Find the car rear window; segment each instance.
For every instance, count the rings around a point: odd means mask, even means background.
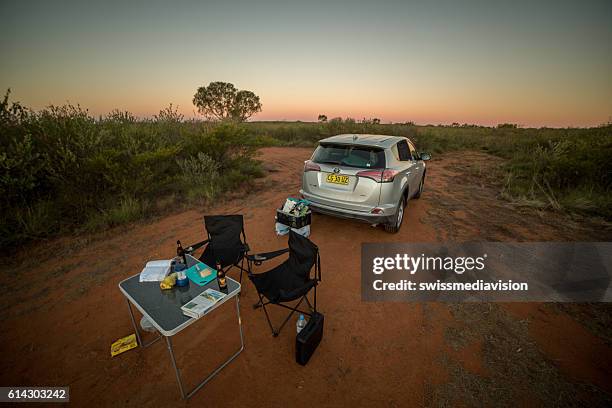
[[[386,167],[384,150],[380,148],[357,145],[321,144],[315,151],[313,157],[313,161],[317,163],[347,166],[351,167],[381,169]]]

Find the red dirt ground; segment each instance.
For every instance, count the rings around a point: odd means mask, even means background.
[[[316,214],[313,219],[311,239],[321,248],[322,281],[318,294],[319,308],[326,316],[324,340],[305,368],[294,363],[294,320],[275,339],[271,335],[262,311],[251,309],[257,293],[247,281],[240,300],[246,347],[242,354],[187,403],[181,400],[167,351],[162,342],[110,358],[110,343],[132,332],[126,303],[116,284],[141,270],[146,260],[173,257],[176,239],[192,243],[204,237],[203,214],[243,213],[245,217],[247,239],[253,251],[260,252],[286,247],[286,238],[274,234],[274,210],[288,195],[297,195],[303,161],[310,156],[311,148],[265,148],[260,154],[269,175],[256,182],[249,194],[208,208],[190,210],[87,237],[64,238],[20,253],[0,272],[3,295],[0,301],[2,324],[0,376],[1,385],[70,385],[71,402],[77,406],[103,405],[156,406],[381,406],[562,405],[610,403],[612,362],[609,307],[605,305],[568,306],[563,309],[547,303],[452,305],[432,303],[363,303],[360,297],[360,246],[361,242],[526,241],[610,240],[610,230],[588,220],[575,221],[560,215],[519,208],[498,198],[499,186],[491,175],[501,159],[475,152],[442,155],[429,163],[426,190],[421,200],[410,201],[402,230],[394,235],[361,223]],[[200,321],[175,337],[175,352],[185,380],[191,386],[239,345],[233,304],[226,304],[211,318]],[[283,317],[284,310],[271,313],[276,322]]]

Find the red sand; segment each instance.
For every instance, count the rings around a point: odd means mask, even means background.
[[[479,340],[455,351],[445,339],[445,329],[456,323],[445,304],[363,303],[360,298],[360,246],[361,242],[498,240],[505,241],[596,239],[596,232],[586,225],[539,215],[532,211],[521,212],[496,197],[499,190],[474,171],[475,163],[485,171],[500,160],[480,153],[447,154],[430,162],[424,198],[409,203],[403,227],[396,236],[361,223],[316,214],[313,219],[311,239],[321,248],[322,280],[318,297],[320,310],[326,315],[325,338],[306,368],[294,362],[294,321],[290,322],[278,338],[272,338],[262,311],[251,309],[257,295],[250,283],[246,281],[241,301],[246,347],[242,354],[187,403],[193,406],[393,406],[424,405],[432,388],[450,381],[448,366],[438,357],[443,354],[472,374],[488,375],[482,365],[483,345]],[[1,272],[2,298],[2,327],[0,376],[2,385],[69,385],[73,405],[184,406],[163,341],[145,349],[138,348],[111,359],[109,345],[116,339],[132,332],[125,301],[117,287],[119,281],[140,271],[147,259],[173,257],[177,237],[186,243],[203,239],[203,213],[244,213],[247,238],[253,252],[267,251],[286,247],[286,238],[274,234],[274,212],[288,195],[297,195],[303,161],[310,156],[311,149],[291,148],[265,148],[260,155],[270,173],[248,195],[211,208],[187,211],[90,237],[62,238],[18,254],[16,267]],[[610,393],[612,356],[609,345],[567,314],[544,312],[541,304],[504,305],[513,317],[530,319],[529,333],[540,350],[572,381],[592,383]],[[185,330],[175,338],[175,350],[187,384],[192,385],[239,345],[233,305],[222,306],[220,313]],[[219,352],[201,352],[201,343],[206,342]],[[271,316],[278,321],[285,313],[275,309]]]

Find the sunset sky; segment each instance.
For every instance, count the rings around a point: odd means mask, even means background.
[[[0,88],[12,88],[12,98],[37,109],[49,104],[78,103],[97,116],[116,108],[130,111],[139,116],[151,116],[172,102],[188,117],[194,116],[193,95],[198,87],[213,81],[233,82],[238,88],[251,90],[261,97],[264,109],[253,120],[316,120],[317,115],[380,118],[385,122],[448,123],[454,122],[488,124],[512,122],[528,126],[594,126],[612,120],[612,1],[449,1],[419,2],[397,1],[264,1],[124,2],[102,1],[92,5],[87,2],[24,1],[0,2]]]

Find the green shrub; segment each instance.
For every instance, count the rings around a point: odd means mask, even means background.
[[[146,214],[148,206],[148,201],[144,200],[140,201],[132,197],[128,197],[120,199],[118,206],[110,208],[109,210],[105,212],[106,216],[107,224],[111,226],[121,225],[141,218]]]
[[[133,197],[125,197],[120,199],[116,205],[107,209],[102,210],[97,213],[90,216],[85,224],[84,229],[88,231],[94,231],[106,228],[113,227],[129,223],[143,218],[148,214],[149,204],[149,200],[144,200],[140,201]]]
[[[30,205],[15,209],[13,216],[16,222],[17,231],[3,231],[3,234],[16,235],[18,239],[26,241],[27,240],[45,237],[59,231],[60,227],[59,212],[57,208],[53,202],[46,200],[42,200]]]
[[[151,120],[138,120],[130,113],[116,110],[97,120],[77,105],[52,106],[36,112],[10,101],[8,92],[0,102],[0,203],[2,213],[0,224],[0,249],[35,239],[78,230],[92,231],[134,221],[158,211],[174,208],[168,201],[187,202],[186,195],[208,202],[223,191],[260,174],[252,154],[261,142],[248,135],[244,127],[228,124],[217,125],[209,123],[186,121],[171,104]],[[218,172],[227,172],[221,181]]]
[[[465,150],[483,151],[507,159],[506,164],[501,168],[500,177],[504,179],[502,197],[524,205],[552,208],[569,212],[577,212],[612,219],[612,125],[583,129],[523,129],[513,124],[502,124],[495,128],[456,123],[452,126],[416,126],[410,122],[402,124],[379,124],[372,120],[356,121],[352,119],[333,118],[326,123],[320,122],[316,123],[258,122],[245,124],[248,132],[256,137],[276,140],[268,145],[305,146],[314,146],[318,140],[337,134],[350,133],[365,133],[407,136],[414,140],[419,150],[435,154]]]
[[[255,151],[255,146],[251,145],[245,128],[239,125],[228,123],[223,123],[209,130],[205,129],[196,133],[189,135],[186,142],[185,149],[188,154],[195,155],[201,152],[208,155],[220,165],[220,170],[226,169],[234,160],[241,159],[251,159]]]
[[[210,200],[214,199],[219,189],[219,163],[205,153],[199,152],[196,157],[192,156],[186,159],[181,160],[177,162],[182,171],[181,175],[185,191],[189,191],[189,197],[191,200],[198,199]]]
[[[253,159],[255,150],[262,146],[314,146],[320,139],[342,133],[364,133],[398,135],[412,138],[420,150],[436,154],[467,149],[484,151],[506,159],[506,164],[499,171],[504,180],[501,196],[522,204],[612,218],[612,125],[583,129],[522,129],[512,125],[489,128],[472,125],[438,126],[416,126],[410,122],[399,124],[381,124],[376,121],[333,118],[327,122],[256,122],[239,125],[188,121],[171,105],[150,120],[140,120],[130,113],[116,110],[97,120],[77,105],[51,106],[36,112],[10,100],[8,91],[0,102],[0,249],[30,240],[83,229],[92,231],[132,221],[165,209],[176,208],[171,203],[208,202],[263,174],[260,163]]]

